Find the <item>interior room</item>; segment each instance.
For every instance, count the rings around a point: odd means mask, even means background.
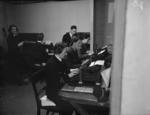
[[[32,1],[25,1],[16,1],[0,2],[1,7],[1,19],[0,21],[2,30],[1,33],[1,40],[0,44],[6,54],[8,50],[7,38],[8,34],[8,29],[9,25],[13,24],[17,25],[19,32],[23,37],[20,39],[24,40],[28,40],[29,42],[33,42],[37,39],[43,43],[50,43],[54,44],[61,41],[64,34],[69,31],[71,25],[77,25],[77,33],[81,33],[81,37],[85,37],[87,34],[90,38],[90,51],[92,51],[102,47],[105,45],[112,43],[113,36],[112,32],[113,26],[113,1],[101,0],[103,1],[79,0],[73,0],[69,1],[65,0]],[[3,73],[4,79],[4,84],[2,81],[2,96],[1,100],[3,100],[2,103],[8,103],[6,104],[1,104],[1,113],[4,115],[15,114],[13,115],[22,114],[22,115],[29,114],[36,114],[36,103],[33,94],[34,94],[30,83],[25,83],[17,85],[11,82],[14,78],[9,78],[10,74],[4,74],[8,71],[6,66]],[[28,42],[23,44],[23,48],[26,48],[26,51],[23,52],[28,61],[29,59],[28,65],[32,65],[32,63],[37,59],[30,59],[37,54],[39,59],[39,54],[34,52],[41,52],[40,48],[35,49],[33,44],[29,45]],[[25,102],[27,104],[23,107],[16,107],[15,109],[15,104],[21,104],[22,102],[23,106]],[[26,76],[30,76],[32,72],[27,71],[27,75],[23,76],[26,78]],[[9,101],[6,101],[5,98],[8,98]],[[42,111],[42,114],[45,114],[45,111]],[[39,38],[38,39],[38,35],[43,37]],[[32,103],[28,102],[32,99]],[[99,26],[104,27],[99,29]],[[26,93],[30,90],[29,94]],[[26,102],[22,101],[26,99]],[[27,107],[29,103],[30,107]],[[107,19],[109,16],[109,20]],[[17,91],[15,90],[17,87]],[[35,109],[28,109],[33,108]]]
[[[150,55],[148,51],[150,44],[149,39],[149,12],[150,0],[73,0],[36,0],[32,1],[18,0],[11,0],[9,1],[0,1],[0,56],[0,115],[34,115],[38,114],[38,105],[35,96],[34,88],[30,78],[38,72],[46,65],[48,60],[54,53],[54,46],[57,42],[61,42],[64,34],[70,31],[70,27],[74,24],[77,28],[77,34],[83,42],[84,39],[88,40],[88,45],[90,46],[87,52],[99,54],[105,49],[108,48],[109,44],[113,45],[111,61],[112,64],[109,68],[109,80],[108,87],[106,87],[106,82],[103,76],[104,72],[100,71],[102,79],[100,84],[96,82],[94,87],[88,87],[88,91],[86,93],[84,88],[84,96],[79,96],[78,93],[74,93],[69,97],[64,86],[59,95],[66,101],[70,103],[74,108],[73,115],[97,115],[101,113],[103,115],[150,115],[150,104],[149,100],[150,94],[148,91],[150,86],[148,69],[150,64]],[[16,25],[21,37],[24,42],[23,47],[22,44],[20,50],[25,58],[23,58],[26,63],[25,66],[20,66],[19,71],[22,71],[22,67],[24,67],[21,81],[14,77],[9,70],[10,67],[8,63],[9,57],[7,53],[9,48],[7,38],[9,34],[9,26],[13,24]],[[101,60],[95,61],[94,59],[94,63],[97,63],[103,66],[105,61]],[[46,115],[50,109],[46,112],[47,108],[45,110],[41,109],[41,115]],[[67,91],[72,91],[72,87],[67,87]],[[99,84],[101,87],[104,82],[105,86],[99,89]],[[83,77],[79,77],[80,84]],[[43,50],[48,55],[42,54]],[[74,100],[70,100],[73,98],[81,98]],[[53,114],[58,115],[58,111]],[[98,93],[94,94],[97,89]],[[41,98],[42,99],[47,99],[47,97]],[[21,61],[16,59],[17,62]],[[42,77],[44,74],[40,74]],[[106,68],[101,67],[105,70]]]

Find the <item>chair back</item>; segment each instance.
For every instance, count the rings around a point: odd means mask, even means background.
[[[41,97],[45,94],[45,90],[46,84],[43,79],[44,75],[44,69],[40,69],[42,70],[38,70],[38,71],[33,73],[30,80],[31,80],[32,85],[34,93],[35,99],[36,99],[37,107],[41,107],[41,102],[40,97]]]

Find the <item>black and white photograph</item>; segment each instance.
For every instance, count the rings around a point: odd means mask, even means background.
[[[150,115],[150,95],[149,91],[150,87],[149,67],[150,63],[150,40],[150,0],[33,0],[29,1],[25,0],[1,0],[0,3],[0,115]]]

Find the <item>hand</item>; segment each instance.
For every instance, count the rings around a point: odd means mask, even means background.
[[[25,42],[20,42],[20,44],[19,42],[17,46],[19,47],[23,45],[24,43]]]
[[[79,73],[79,68],[74,68],[76,69],[70,69],[70,72],[75,73]]]
[[[76,69],[72,69],[69,71],[71,71],[68,75],[70,78],[75,76],[75,75],[79,74],[79,70],[80,71],[77,67]]]
[[[70,73],[68,74],[69,78],[71,78],[75,76],[74,73]]]
[[[43,63],[40,65],[45,66],[46,66],[46,63]]]

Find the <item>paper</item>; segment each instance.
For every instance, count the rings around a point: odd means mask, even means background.
[[[96,65],[104,65],[104,60],[96,60],[98,61],[90,62],[92,63],[88,66],[90,67]]]
[[[101,73],[103,80],[106,86],[106,88],[108,88],[110,81],[110,76],[111,68],[107,68],[109,69],[106,69],[103,71]]]
[[[69,91],[73,92],[74,91],[74,87],[72,86],[66,85],[60,90],[65,91]]]
[[[44,96],[40,98],[42,106],[56,106],[56,105],[53,101],[48,99],[46,95],[44,95]]]
[[[99,52],[98,55],[103,53],[104,52],[106,51],[104,50],[103,50]]]
[[[95,63],[95,65],[104,65],[104,60],[97,60]]]
[[[75,87],[74,90],[76,92],[89,93],[93,93],[93,88],[89,87]]]

